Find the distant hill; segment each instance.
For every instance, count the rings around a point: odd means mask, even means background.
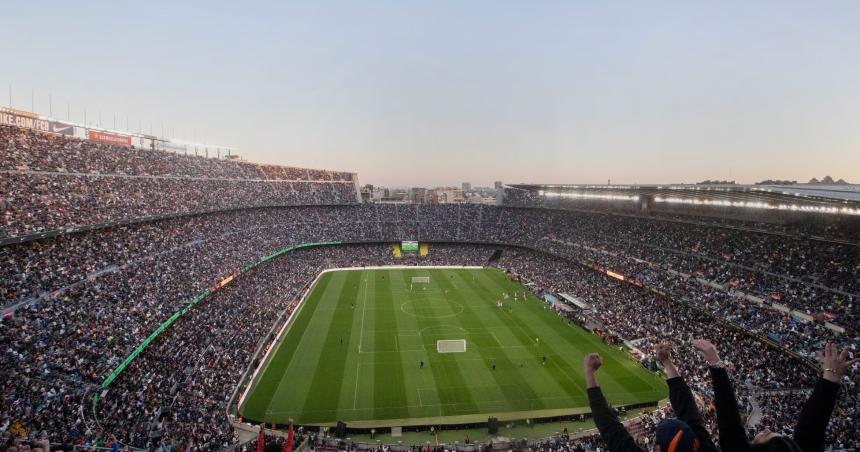
[[[835,181],[834,181],[832,177],[828,175],[820,180],[816,178],[812,178],[807,184],[812,185],[850,185],[850,183],[841,178]],[[758,182],[756,182],[755,185],[795,185],[799,183],[795,180],[774,180],[768,179]]]
[[[831,176],[828,175],[819,181],[817,178],[813,178],[807,183],[809,184],[832,185],[849,185],[849,183],[841,178],[835,182]]]

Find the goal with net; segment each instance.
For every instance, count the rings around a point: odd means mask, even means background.
[[[410,290],[412,290],[416,287],[418,286],[425,285],[424,288],[428,284],[430,284],[430,277],[428,276],[424,276],[422,277],[412,277],[411,279]]]
[[[437,340],[437,353],[461,353],[466,352],[466,339],[458,339],[456,340]]]

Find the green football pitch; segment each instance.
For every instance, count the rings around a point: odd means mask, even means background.
[[[512,294],[526,290],[520,284],[511,282],[503,272],[493,269],[417,269],[353,270],[329,272],[322,275],[253,382],[239,413],[249,420],[283,424],[293,417],[297,423],[329,425],[341,420],[355,427],[374,427],[485,422],[490,415],[502,420],[560,416],[589,411],[582,369],[583,355],[599,351],[605,361],[598,378],[609,401],[616,405],[659,401],[667,396],[666,386],[661,377],[644,369],[622,351],[603,344],[599,338],[557,316],[545,303],[531,296],[525,301],[513,301]],[[466,352],[441,353],[436,349],[438,340],[465,341]],[[430,283],[412,285],[412,277],[430,277]]]

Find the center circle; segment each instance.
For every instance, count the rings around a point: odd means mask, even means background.
[[[462,313],[464,309],[463,305],[455,301],[440,297],[431,297],[424,297],[407,301],[401,304],[401,311],[408,315],[419,318],[444,318],[453,317]]]

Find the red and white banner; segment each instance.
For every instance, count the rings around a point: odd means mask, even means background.
[[[101,132],[93,131],[89,131],[89,135],[88,133],[89,140],[99,142],[131,147],[132,143],[132,140],[130,136],[113,134]]]

